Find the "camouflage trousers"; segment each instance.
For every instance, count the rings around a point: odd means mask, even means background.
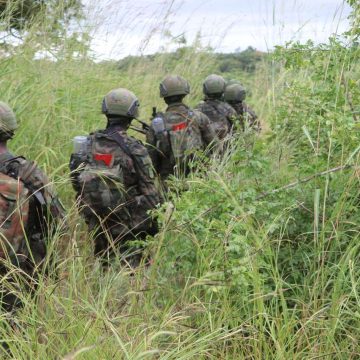
[[[145,240],[148,235],[153,236],[158,232],[157,222],[146,220],[135,222],[136,225],[130,226],[122,221],[114,217],[108,217],[105,219],[100,219],[95,216],[87,216],[86,221],[89,232],[92,236],[94,241],[94,252],[95,256],[99,256],[106,263],[117,254],[126,260],[137,258],[140,261],[142,257],[143,247],[138,245],[134,246],[131,242],[135,240]]]

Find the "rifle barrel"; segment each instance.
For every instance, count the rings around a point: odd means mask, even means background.
[[[138,132],[146,135],[148,133],[146,131],[138,128],[134,126],[130,126],[130,130],[131,129]]]
[[[150,127],[150,125],[143,121],[136,118],[134,119],[139,122],[141,124],[142,124],[144,130],[149,129]]]

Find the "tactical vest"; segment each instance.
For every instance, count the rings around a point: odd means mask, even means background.
[[[90,135],[88,140],[90,146],[89,151],[84,162],[84,166],[79,173],[78,180],[81,193],[81,199],[86,208],[85,211],[97,214],[108,215],[126,202],[126,194],[124,186],[123,168],[125,164],[123,162],[125,154],[119,147],[117,143],[106,134],[98,132]]]
[[[131,205],[136,201],[135,197],[140,195],[137,186],[142,173],[145,173],[147,177],[153,178],[153,173],[151,167],[151,161],[145,148],[136,142],[127,142],[124,137],[115,131],[111,131],[106,130],[93,133],[88,137],[89,147],[88,153],[84,157],[70,166],[71,170],[77,169],[76,189],[81,200],[83,207],[82,211],[85,216],[89,216],[93,215],[103,217],[113,215],[126,222],[130,225],[131,219]],[[74,153],[72,158],[77,157]]]
[[[175,162],[184,161],[187,156],[191,156],[197,151],[203,149],[203,143],[199,126],[196,120],[196,114],[191,109],[186,113],[171,111],[158,114],[152,122],[152,124],[157,140],[157,148],[165,154],[171,154]],[[158,131],[155,125],[155,121],[159,121],[161,118],[163,122],[162,128],[163,127],[162,131]]]
[[[257,116],[253,110],[245,103],[243,102],[238,102],[240,103],[231,104],[231,105],[236,111],[239,116],[242,128],[244,129],[246,124],[251,127],[256,128],[259,132],[261,129],[260,123],[257,120]]]
[[[28,191],[22,182],[0,172],[0,258],[10,258],[20,253],[25,239],[25,229],[27,228],[29,207]]]
[[[41,261],[46,252],[46,247],[44,241],[48,234],[49,226],[47,223],[49,213],[48,209],[52,214],[52,210],[55,205],[52,200],[50,191],[46,188],[48,185],[48,180],[34,162],[28,161],[21,157],[15,157],[10,154],[4,154],[1,159],[0,172],[0,230],[1,240],[0,257],[17,255],[21,254],[25,257],[29,255],[29,250],[33,251],[36,247],[37,251],[33,252],[32,257],[36,262]],[[27,241],[30,245],[30,249],[27,247]],[[27,239],[25,242],[25,235]]]

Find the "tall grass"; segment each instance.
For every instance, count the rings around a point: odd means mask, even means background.
[[[173,359],[357,359],[360,353],[359,344],[359,219],[358,200],[359,174],[355,167],[330,177],[317,179],[273,195],[272,190],[292,181],[347,159],[353,154],[352,164],[358,167],[358,156],[354,147],[358,134],[350,141],[348,135],[355,130],[351,127],[340,136],[321,138],[313,124],[339,115],[344,122],[351,116],[346,102],[311,121],[303,114],[318,114],[319,102],[314,101],[314,93],[301,90],[320,88],[327,79],[312,77],[311,65],[302,69],[285,69],[282,63],[274,69],[265,63],[251,79],[243,75],[254,94],[250,100],[268,128],[260,137],[248,132],[236,136],[223,157],[215,155],[208,166],[185,180],[172,180],[171,204],[167,203],[158,211],[162,226],[159,235],[149,239],[148,250],[154,261],[150,268],[143,266],[131,273],[116,260],[106,272],[92,254],[92,241],[75,209],[69,178],[68,161],[72,149],[71,138],[105,126],[105,120],[99,111],[102,98],[111,88],[124,87],[136,92],[141,104],[141,119],[150,117],[152,106],[165,107],[158,95],[158,82],[168,73],[178,73],[189,79],[193,89],[188,101],[193,105],[200,100],[202,79],[216,68],[213,57],[197,44],[184,51],[178,62],[169,64],[166,54],[157,55],[153,61],[136,63],[125,72],[119,71],[114,63],[96,63],[88,58],[67,57],[56,61],[34,59],[33,42],[29,41],[17,49],[12,56],[0,58],[0,99],[6,101],[15,109],[21,126],[10,146],[14,152],[36,160],[50,176],[67,208],[69,228],[69,237],[55,236],[49,250],[57,261],[56,275],[40,276],[36,298],[19,291],[24,307],[15,315],[1,314],[0,338],[7,343],[14,359],[137,359],[150,358]],[[348,124],[333,122],[332,131],[344,129]],[[339,70],[347,64],[342,56],[335,65]],[[348,69],[356,78],[359,68],[355,64]],[[338,53],[318,60],[320,67]],[[314,152],[309,137],[317,144],[318,152]],[[319,160],[321,152],[328,161]],[[4,359],[8,354],[0,348]],[[307,134],[301,129],[306,124]],[[175,191],[186,187],[186,192]]]

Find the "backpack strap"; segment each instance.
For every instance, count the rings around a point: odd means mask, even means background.
[[[0,154],[0,163],[1,165],[9,161],[10,160],[17,158],[14,155],[9,152],[4,152],[6,153]]]
[[[115,130],[116,131],[106,131],[106,134],[112,138],[120,147],[127,155],[133,159],[133,157],[131,153],[129,148],[125,142],[123,138],[119,133],[119,132]]]
[[[178,115],[186,120],[187,120],[187,124],[189,125],[194,119],[190,117],[190,111],[188,111],[187,115],[184,114],[179,112],[173,111],[171,112],[176,113],[174,114]]]
[[[45,206],[46,202],[44,197],[40,189],[35,188],[29,180],[30,176],[37,167],[34,161],[27,164],[23,175],[19,177],[19,171],[15,168],[10,165],[15,162],[21,166],[19,159],[25,160],[25,158],[20,156],[14,156],[9,153],[7,155],[7,159],[1,163],[0,168],[0,172],[1,172],[15,179],[20,179],[24,184],[26,188],[30,190],[31,193],[39,203],[41,206]],[[1,157],[0,160],[1,161]]]
[[[42,193],[41,192],[41,188],[39,189],[35,188],[29,180],[30,177],[37,167],[36,163],[34,162],[28,162],[30,163],[26,165],[23,175],[19,178],[31,192],[40,204],[42,206],[46,206],[46,202],[44,197]]]
[[[15,156],[10,153],[7,153],[0,155],[0,172],[11,177],[15,179],[18,179],[18,170],[10,166],[14,162],[18,159],[24,159],[23,157],[19,156]]]
[[[115,130],[116,131],[106,131],[106,134],[112,138],[120,147],[135,163],[136,164],[138,169],[148,178],[148,174],[144,171],[143,166],[143,164],[139,163],[137,157],[132,154],[128,146],[125,142],[123,137],[121,136],[119,132]]]

